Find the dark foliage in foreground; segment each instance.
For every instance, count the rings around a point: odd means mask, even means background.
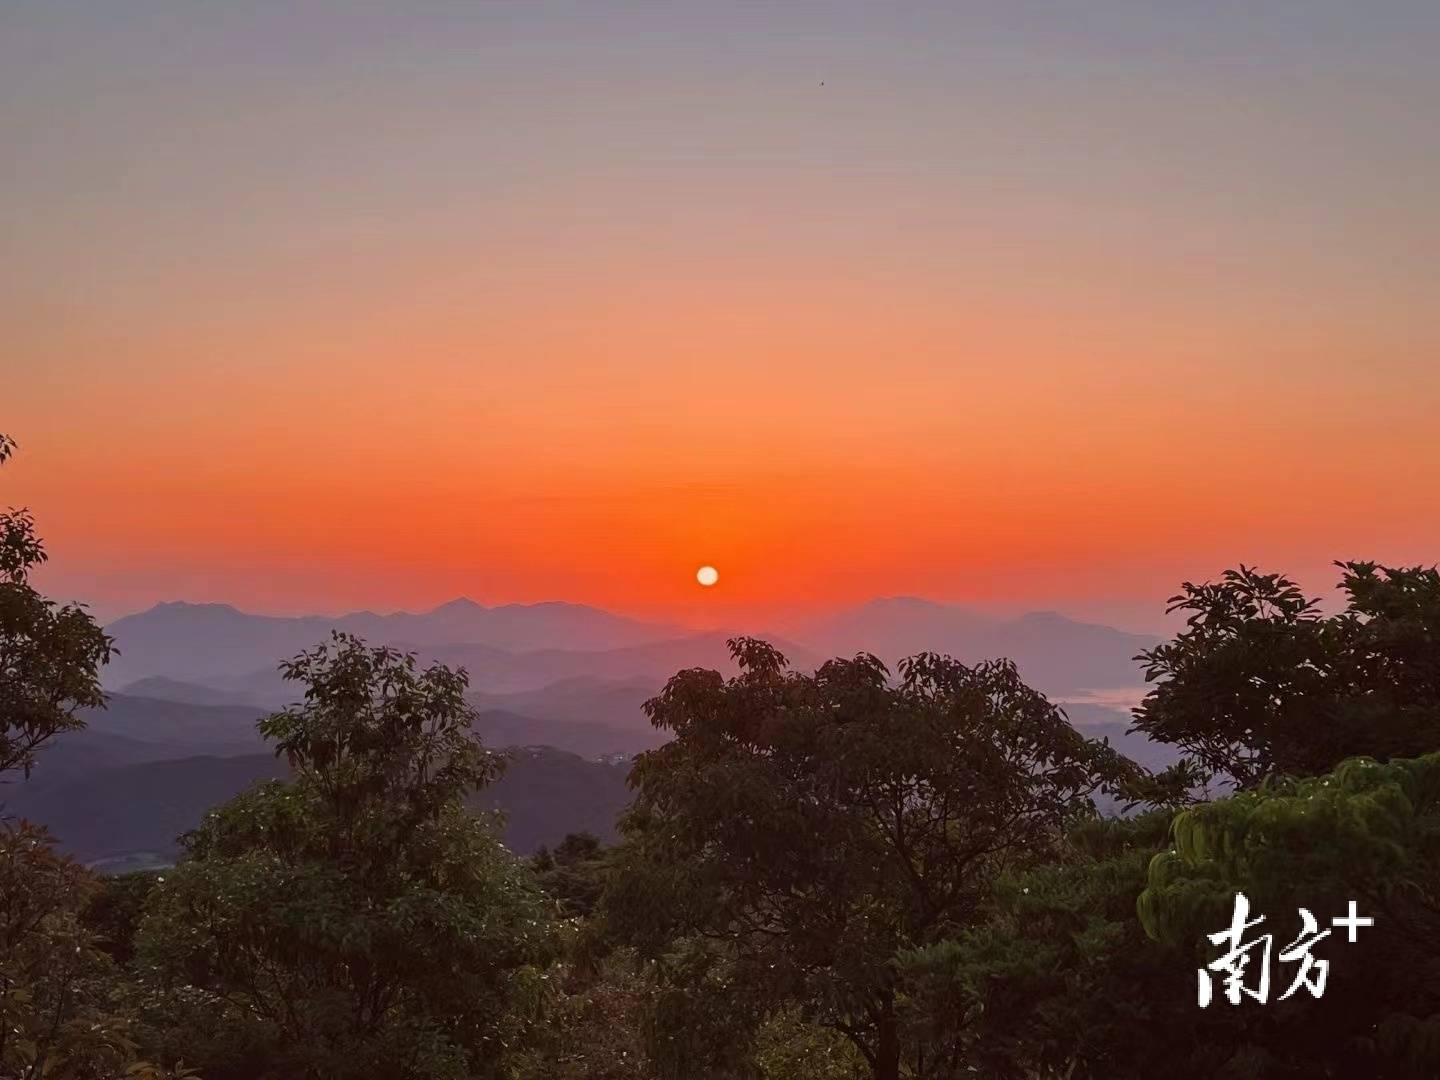
[[[927,1037],[911,1025],[895,966],[896,954],[953,936],[982,917],[994,878],[1057,851],[1067,829],[1096,816],[1091,794],[1132,780],[1136,770],[1105,745],[1083,739],[1052,704],[1022,683],[1012,665],[1002,662],[971,667],[927,653],[903,662],[898,683],[874,657],[832,661],[810,676],[788,670],[783,657],[764,642],[742,639],[731,644],[742,673],[729,681],[707,671],[681,672],[647,708],[656,724],[675,733],[672,741],[638,759],[633,775],[637,795],[606,910],[617,933],[654,954],[679,937],[695,943],[676,976],[713,986],[715,1002],[689,1004],[672,1017],[667,1037],[711,1046],[722,1059],[733,1054],[749,1031],[786,1006],[848,1038],[879,1078],[950,1075],[962,1062],[961,1047],[949,1031]],[[685,1056],[675,1059],[674,1076],[724,1063]],[[727,1030],[705,1032],[718,1019]]]

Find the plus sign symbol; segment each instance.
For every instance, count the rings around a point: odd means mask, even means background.
[[[1370,927],[1374,925],[1374,918],[1372,917],[1358,915],[1358,907],[1356,901],[1352,900],[1348,902],[1348,912],[1347,916],[1332,918],[1332,926],[1346,930],[1348,942],[1354,944],[1357,940],[1356,931],[1362,927]]]

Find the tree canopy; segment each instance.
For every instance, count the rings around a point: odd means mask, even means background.
[[[305,702],[262,720],[261,729],[292,762],[293,780],[260,785],[213,812],[185,842],[186,855],[151,896],[138,943],[141,959],[174,994],[202,995],[212,1008],[259,1021],[254,1040],[279,1047],[263,1075],[324,1077],[498,1077],[525,1027],[526,999],[534,996],[549,934],[542,896],[519,861],[498,844],[490,821],[463,808],[460,797],[497,775],[501,764],[469,732],[473,709],[464,701],[465,674],[437,665],[421,671],[413,657],[338,634],[331,641],[285,665],[286,676],[306,684]]]
[[[26,1080],[44,1077],[106,1080],[123,1074],[136,1080],[157,1080],[171,1074],[137,1058],[131,1019],[119,1005],[120,976],[100,934],[86,921],[87,908],[102,887],[93,873],[57,851],[55,837],[26,821],[0,820],[0,1075]],[[77,709],[104,706],[99,670],[113,655],[112,641],[79,605],[56,605],[31,586],[30,573],[47,559],[29,511],[13,509],[0,515],[0,780],[17,770],[28,779],[43,746],[57,735],[85,727]],[[0,466],[17,450],[13,439],[0,433]]]
[[[995,876],[1054,852],[1067,828],[1096,816],[1091,795],[1134,777],[1135,769],[1106,745],[1079,736],[1058,708],[1024,684],[1008,661],[969,666],[929,653],[902,661],[898,680],[873,656],[831,661],[810,676],[789,670],[783,655],[765,642],[742,638],[730,643],[741,674],[728,680],[711,671],[681,671],[646,708],[654,724],[673,733],[674,740],[641,756],[632,772],[636,801],[623,826],[626,839],[606,910],[629,939],[654,946],[686,935],[725,945],[722,954],[699,950],[688,969],[697,979],[715,981],[738,1010],[740,993],[755,1022],[782,1004],[796,1002],[804,1018],[833,1027],[852,1041],[876,1077],[921,1076],[943,1076],[954,1066],[953,1045],[901,1040],[904,1022],[894,962],[897,952],[955,935],[979,916]]]
[[[1339,562],[1345,609],[1329,616],[1289,578],[1244,567],[1226,572],[1219,583],[1184,584],[1182,593],[1170,599],[1170,610],[1187,613],[1186,629],[1170,641],[1140,655],[1148,680],[1155,684],[1135,713],[1136,728],[1157,740],[1177,745],[1208,768],[1244,789],[1275,773],[1316,776],[1350,756],[1412,757],[1440,748],[1440,573],[1434,568],[1386,568],[1371,562]]]
[[[1236,892],[1244,893],[1252,911],[1267,920],[1254,934],[1273,934],[1276,947],[1285,946],[1301,925],[1300,908],[1310,911],[1325,929],[1353,903],[1375,924],[1353,934],[1335,931],[1313,948],[1314,955],[1334,966],[1321,999],[1303,995],[1250,1011],[1234,1042],[1235,1055],[1251,1061],[1256,1075],[1433,1077],[1440,1069],[1440,862],[1440,755],[1381,763],[1369,758],[1350,759],[1321,777],[1270,779],[1254,790],[1191,808],[1175,818],[1171,844],[1153,859],[1137,910],[1147,933],[1160,942],[1195,943],[1230,924]]]
[[[17,769],[28,777],[40,748],[57,734],[85,726],[76,710],[105,705],[98,672],[113,654],[113,643],[83,608],[75,604],[59,605],[40,594],[30,583],[30,574],[47,560],[47,554],[28,509],[12,509],[0,513],[0,774]],[[12,456],[17,444],[9,437],[0,433],[0,466]]]

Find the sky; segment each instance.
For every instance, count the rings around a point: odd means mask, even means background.
[[[1002,609],[1053,608],[1145,629],[1162,621],[1165,597],[1240,561],[1292,572],[1316,594],[1332,591],[1336,557],[1428,564],[1440,557],[1440,210],[1440,4],[1295,0],[1233,2],[661,3],[193,3],[0,1],[0,425],[22,448],[0,475],[0,504],[30,505],[52,552],[41,586],[109,617],[166,599],[213,600],[270,612],[420,609],[461,594],[489,604],[560,599],[708,625],[905,594]],[[720,570],[713,590],[695,585],[699,564]]]

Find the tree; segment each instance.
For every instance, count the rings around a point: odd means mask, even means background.
[[[84,1071],[109,1067],[118,1072],[130,1058],[122,1023],[97,1021],[76,1004],[102,1005],[105,958],[85,936],[77,918],[96,885],[84,868],[54,852],[54,838],[27,823],[0,826],[0,969],[0,1070],[5,1076],[37,1077],[49,1074],[59,1063]]]
[[[1350,759],[1322,777],[1270,779],[1253,790],[1184,811],[1173,821],[1172,844],[1152,861],[1137,911],[1153,939],[1194,949],[1196,967],[1216,957],[1203,936],[1230,926],[1237,891],[1246,895],[1252,913],[1267,919],[1251,936],[1273,932],[1275,948],[1284,948],[1302,924],[1298,909],[1307,908],[1331,934],[1312,949],[1313,955],[1331,966],[1322,998],[1305,993],[1278,1001],[1296,972],[1277,966],[1269,1003],[1262,1008],[1213,1003],[1208,1011],[1230,1011],[1238,1028],[1227,1042],[1233,1074],[1274,1077],[1429,1077],[1440,1074],[1440,753],[1383,764],[1368,758]],[[1375,923],[1351,935],[1331,921],[1348,913],[1351,902]]]
[[[531,857],[530,865],[542,890],[557,902],[561,913],[568,918],[588,917],[594,914],[603,892],[605,874],[609,865],[609,855],[599,838],[588,832],[567,834],[553,850],[543,846]]]
[[[673,991],[684,1005],[666,1031],[692,1044],[690,1058],[676,1062],[670,1075],[702,1075],[703,1055],[716,1048],[728,1054],[769,1017],[789,1009],[848,1038],[879,1080],[908,1076],[944,1076],[955,1064],[955,1044],[907,1037],[894,960],[898,952],[953,937],[978,918],[996,876],[1054,851],[1066,827],[1095,816],[1092,793],[1134,778],[1138,771],[1106,745],[1081,738],[1055,706],[1024,684],[1008,661],[969,666],[928,653],[901,662],[898,683],[872,655],[828,662],[812,676],[789,671],[784,656],[764,642],[742,638],[729,643],[742,672],[728,681],[714,671],[682,671],[645,707],[654,724],[675,734],[672,741],[639,757],[630,778],[637,797],[622,825],[625,837],[604,907],[615,931],[655,955],[672,949]],[[729,1029],[707,1042],[703,1025],[718,1015]],[[688,963],[673,960],[674,943],[688,940]]]
[[[75,710],[105,705],[98,672],[114,652],[112,641],[80,605],[59,605],[38,593],[29,583],[30,574],[48,559],[42,542],[37,535],[32,515],[24,507],[0,513],[0,775],[17,769],[28,778],[39,749],[56,734],[85,726]],[[17,447],[13,440],[0,433],[0,465],[7,461]]]
[[[1140,655],[1152,688],[1135,713],[1135,727],[1154,739],[1179,745],[1207,768],[1241,788],[1253,787],[1270,774],[1314,775],[1329,770],[1349,756],[1368,755],[1381,760],[1417,756],[1440,748],[1440,573],[1433,568],[1384,568],[1368,562],[1340,563],[1346,609],[1328,618],[1290,579],[1244,567],[1226,572],[1220,583],[1185,584],[1168,610],[1188,612],[1186,629],[1170,641]]]
[[[56,851],[54,837],[28,822],[0,821],[0,1074],[17,1078],[159,1078],[164,1071],[136,1058],[130,1019],[119,1004],[119,972],[83,915],[100,886],[93,873]],[[28,778],[43,744],[62,732],[84,727],[78,708],[104,706],[98,671],[113,653],[111,641],[79,605],[58,606],[31,587],[29,574],[47,559],[29,511],[13,509],[0,515],[0,775],[17,771]],[[16,450],[14,441],[0,433],[0,465]]]
[[[438,665],[419,671],[414,657],[336,633],[330,642],[281,666],[286,677],[306,684],[305,702],[260,721],[260,727],[292,765],[294,780],[258,785],[212,813],[185,841],[185,857],[155,890],[140,932],[139,956],[178,997],[200,997],[240,1027],[258,1021],[257,1037],[283,1048],[268,1074],[315,1077],[500,1077],[539,981],[533,965],[545,957],[549,935],[543,899],[520,863],[498,843],[491,822],[462,808],[461,796],[496,777],[502,765],[469,732],[474,713],[464,698],[466,675]]]
[[[547,989],[536,1039],[517,1061],[516,1080],[658,1080],[645,1043],[644,1021],[653,989],[643,966],[629,950],[613,950],[602,956],[592,955],[582,929],[569,934],[565,957],[546,972]]]
[[[1134,817],[1085,822],[1072,831],[1053,861],[999,879],[987,919],[955,938],[901,954],[898,964],[913,1023],[935,1039],[954,1037],[963,1043],[965,1061],[977,1074],[1002,1080],[1096,1080],[1154,1075],[1207,1080],[1219,1074],[1228,1056],[1224,1015],[1198,1013],[1195,1007],[1191,945],[1150,940],[1135,916],[1150,860],[1169,845],[1170,812],[1153,811]]]
[[[137,1061],[128,1020],[116,1009],[116,969],[79,917],[99,884],[85,868],[56,852],[49,833],[23,822],[0,824],[0,1075],[21,1080],[60,1077],[107,1079],[121,1076],[158,1077],[161,1071]]]
[[[143,914],[146,900],[164,876],[153,871],[136,871],[100,878],[98,889],[81,912],[82,923],[94,933],[99,947],[121,965],[127,965],[134,959],[135,939]]]

